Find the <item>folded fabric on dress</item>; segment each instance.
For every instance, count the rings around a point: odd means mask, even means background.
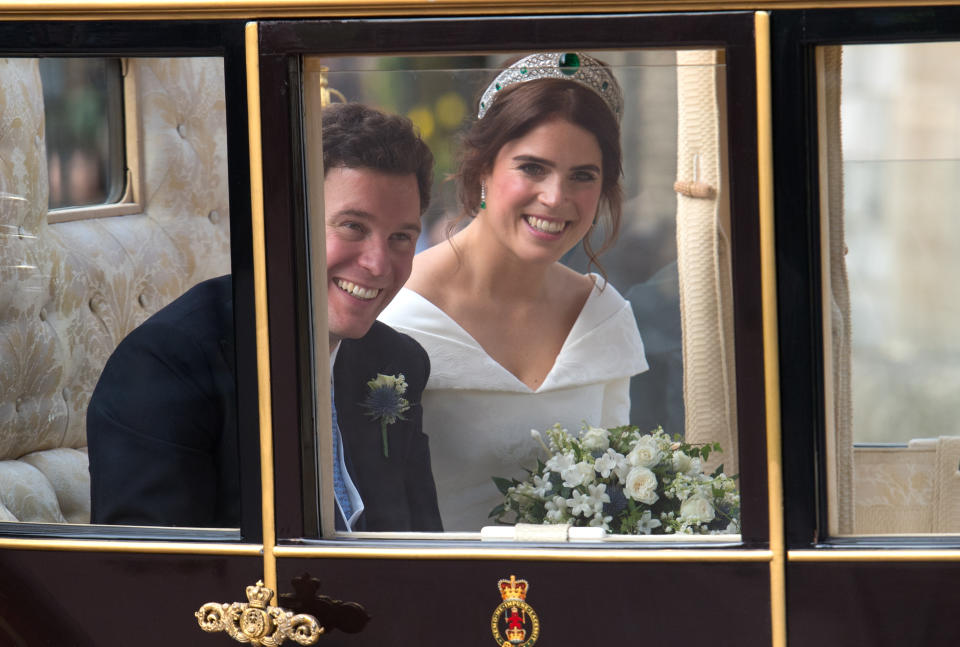
[[[531,438],[530,429],[543,430],[557,422],[574,431],[584,423],[605,426],[627,424],[630,415],[629,378],[648,369],[641,338],[630,305],[614,288],[595,275],[596,284],[543,384],[534,391],[494,360],[456,321],[416,292],[403,288],[381,315],[382,321],[415,338],[429,353],[432,371],[423,395],[424,431],[430,437],[432,461],[442,519],[446,530],[477,530],[491,522],[487,514],[503,500],[491,479],[495,476],[523,478],[523,467],[535,467],[540,445]]]

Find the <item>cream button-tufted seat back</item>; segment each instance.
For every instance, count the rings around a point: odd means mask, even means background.
[[[854,534],[895,534],[960,533],[960,436],[946,436],[937,438],[911,440],[906,447],[858,447],[854,449],[854,479],[857,485],[854,513],[855,517]]]
[[[90,396],[108,356],[124,336],[145,319],[198,282],[230,271],[225,105],[222,60],[214,58],[138,59],[130,62],[137,79],[145,196],[140,196],[143,214],[48,224],[47,219],[47,181],[42,90],[36,59],[0,59],[0,520],[83,523],[89,521],[89,479],[86,449],[85,416]]]

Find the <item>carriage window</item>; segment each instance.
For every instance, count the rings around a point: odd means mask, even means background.
[[[413,58],[307,58],[304,62],[304,107],[313,258],[321,258],[318,231],[325,231],[327,273],[313,264],[315,320],[329,322],[336,429],[317,417],[325,531],[443,531],[467,538],[542,537],[554,532],[621,540],[697,535],[727,538],[740,532],[729,235],[722,55],[717,52],[638,51]],[[408,118],[433,154],[430,206],[420,201],[418,147],[390,119],[365,113],[356,103]],[[386,142],[384,174],[364,169],[379,163],[350,146],[356,142]],[[327,372],[327,340],[317,340],[317,374]],[[418,341],[424,352],[371,322],[378,320]]]
[[[44,128],[48,183],[49,222],[57,222],[140,212],[139,121],[136,97],[136,66],[118,58],[42,58],[38,66],[43,90]]]
[[[960,382],[958,335],[959,237],[953,209],[960,152],[960,93],[955,82],[960,43],[849,46],[820,49],[821,131],[823,265],[828,412],[828,433],[832,450],[828,475],[832,502],[830,524],[833,534],[911,534],[960,532],[956,504],[960,458],[960,403],[953,387]]]
[[[148,171],[149,203],[136,215],[54,222],[47,218],[48,199],[80,203],[113,199],[117,189],[106,180],[116,151],[102,117],[111,118],[110,82],[102,82],[108,68],[119,74],[119,61],[88,60],[100,73],[99,90],[74,83],[89,78],[77,61],[12,58],[0,61],[0,248],[0,421],[0,520],[23,523],[82,523],[238,527],[233,500],[221,504],[211,499],[236,480],[236,444],[216,439],[234,437],[232,311],[229,276],[204,285],[201,292],[187,292],[196,285],[231,272],[223,60],[218,58],[156,58],[127,60],[128,74],[136,74],[143,136],[140,144]],[[83,193],[62,193],[80,168],[66,163],[77,155],[90,161],[89,173],[100,180],[83,186]],[[203,322],[188,318],[206,312]]]

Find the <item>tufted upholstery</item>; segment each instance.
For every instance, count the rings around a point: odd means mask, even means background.
[[[859,534],[899,534],[960,533],[960,437],[952,436],[933,439],[914,439],[905,447],[857,447],[854,451],[854,480],[857,484],[854,533]]]
[[[83,523],[89,521],[89,480],[86,451],[85,414],[91,392],[110,353],[131,329],[197,282],[230,271],[225,108],[222,60],[214,58],[132,60],[138,84],[144,195],[142,214],[47,224],[47,181],[42,90],[36,59],[0,59],[0,367],[0,520]]]

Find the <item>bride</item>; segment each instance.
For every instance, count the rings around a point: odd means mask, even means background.
[[[442,519],[446,530],[476,530],[491,523],[488,513],[503,500],[491,477],[524,477],[523,467],[536,468],[538,444],[531,437],[531,428],[542,430],[558,422],[574,432],[584,422],[608,427],[629,422],[629,378],[647,369],[643,346],[630,306],[602,276],[579,274],[558,262],[581,240],[591,261],[597,261],[588,236],[594,228],[605,224],[604,249],[614,242],[621,218],[621,154],[619,128],[623,94],[606,64],[582,53],[538,53],[515,60],[496,77],[481,97],[477,119],[463,141],[458,174],[460,203],[470,223],[447,241],[416,255],[411,277],[380,319],[415,338],[428,352],[433,368],[423,396],[424,430],[429,436]]]

